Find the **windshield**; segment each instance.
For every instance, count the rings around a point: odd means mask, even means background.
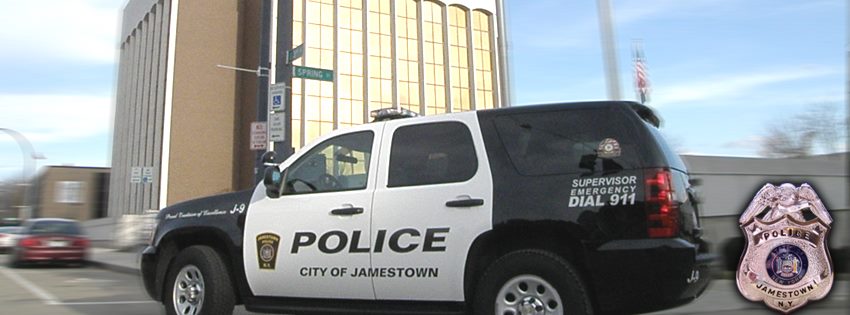
[[[20,227],[0,227],[0,234],[18,234],[21,229]]]

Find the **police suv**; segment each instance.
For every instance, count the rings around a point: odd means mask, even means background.
[[[630,102],[592,102],[518,107],[403,119],[384,119],[402,114],[392,111],[379,114],[375,122],[327,134],[289,158],[266,169],[265,180],[253,190],[201,198],[161,209],[150,245],[142,252],[141,267],[147,294],[164,304],[168,314],[230,314],[237,303],[252,311],[309,314],[377,313],[389,314],[587,314],[595,312],[640,312],[680,305],[697,297],[707,286],[709,254],[701,236],[696,204],[685,165],[658,134],[659,119],[645,106]]]

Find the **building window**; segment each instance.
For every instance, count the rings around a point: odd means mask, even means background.
[[[410,110],[419,113],[420,109],[419,63],[418,28],[417,17],[417,2],[414,0],[396,0],[396,13],[397,55],[397,67],[399,102],[401,108]]]
[[[463,123],[455,122],[423,124],[401,127],[396,130],[393,136],[391,150],[388,181],[387,187],[397,187],[461,182],[471,179],[477,171],[478,163],[473,142],[470,131]]]
[[[304,62],[306,66],[325,69],[334,69],[334,57],[335,53],[334,34],[335,25],[334,8],[334,0],[307,0],[306,5],[306,39]],[[333,130],[335,117],[334,108],[334,86],[333,82],[313,80],[304,80],[305,90],[304,99],[305,103],[304,107],[306,124],[304,137],[306,142],[312,141],[320,136]]]
[[[467,30],[467,11],[457,6],[450,6],[448,9],[448,26],[450,77],[451,86],[452,108],[461,111],[467,111],[471,109],[470,81],[469,62],[469,56]]]
[[[424,68],[424,92],[426,108],[426,115],[438,114],[447,112],[445,95],[446,91],[444,60],[443,19],[442,10],[443,6],[431,1],[422,1],[423,46]]]
[[[57,181],[55,184],[55,203],[65,203],[78,204],[83,202],[83,183],[79,181]]]
[[[339,0],[339,7],[338,12],[339,16],[338,51],[338,80],[337,84],[338,94],[338,119],[340,127],[347,127],[364,123],[364,99],[363,90],[364,86],[363,51],[363,35],[362,0]]]
[[[369,110],[393,107],[393,100],[392,85],[393,81],[392,54],[391,9],[390,0],[369,0],[368,5],[368,68],[369,83],[368,92]]]
[[[491,30],[490,15],[481,11],[473,11],[472,16],[472,41],[474,53],[473,54],[475,79],[476,109],[486,109],[495,107],[494,101],[493,74],[491,39]]]
[[[303,81],[298,79],[293,79],[291,91],[292,99],[292,103],[290,107],[292,111],[291,135],[292,145],[295,148],[299,148],[302,146],[301,135],[303,98]],[[305,0],[293,0],[293,36],[292,41],[293,45],[291,49],[303,44],[304,35],[303,18],[304,13],[303,8]],[[303,65],[303,58],[299,58],[291,63],[295,65]]]

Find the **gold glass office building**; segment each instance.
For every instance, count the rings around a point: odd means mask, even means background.
[[[124,10],[116,100],[109,210],[112,216],[155,209],[196,197],[254,187],[254,151],[250,151],[250,123],[256,119],[256,78],[254,74],[220,69],[216,64],[256,69],[259,53],[261,0],[130,0]],[[291,8],[292,22],[290,26],[292,47],[277,47],[277,41],[271,41],[272,83],[276,75],[275,56],[303,44],[305,54],[291,64],[333,70],[333,82],[293,78],[291,84],[291,117],[289,134],[295,149],[335,129],[370,122],[369,111],[384,108],[402,108],[427,115],[509,106],[504,28],[501,0],[272,0],[273,26],[277,24],[279,6]],[[272,38],[281,30],[273,27]]]

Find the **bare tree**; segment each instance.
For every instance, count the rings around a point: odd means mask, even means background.
[[[767,134],[761,143],[760,154],[767,157],[782,158],[788,157],[795,158],[809,156],[816,152],[830,153],[838,151],[839,144],[846,136],[845,132],[847,127],[845,118],[838,115],[838,110],[834,104],[815,104],[807,107],[806,111],[784,120],[779,120],[767,127]]]

